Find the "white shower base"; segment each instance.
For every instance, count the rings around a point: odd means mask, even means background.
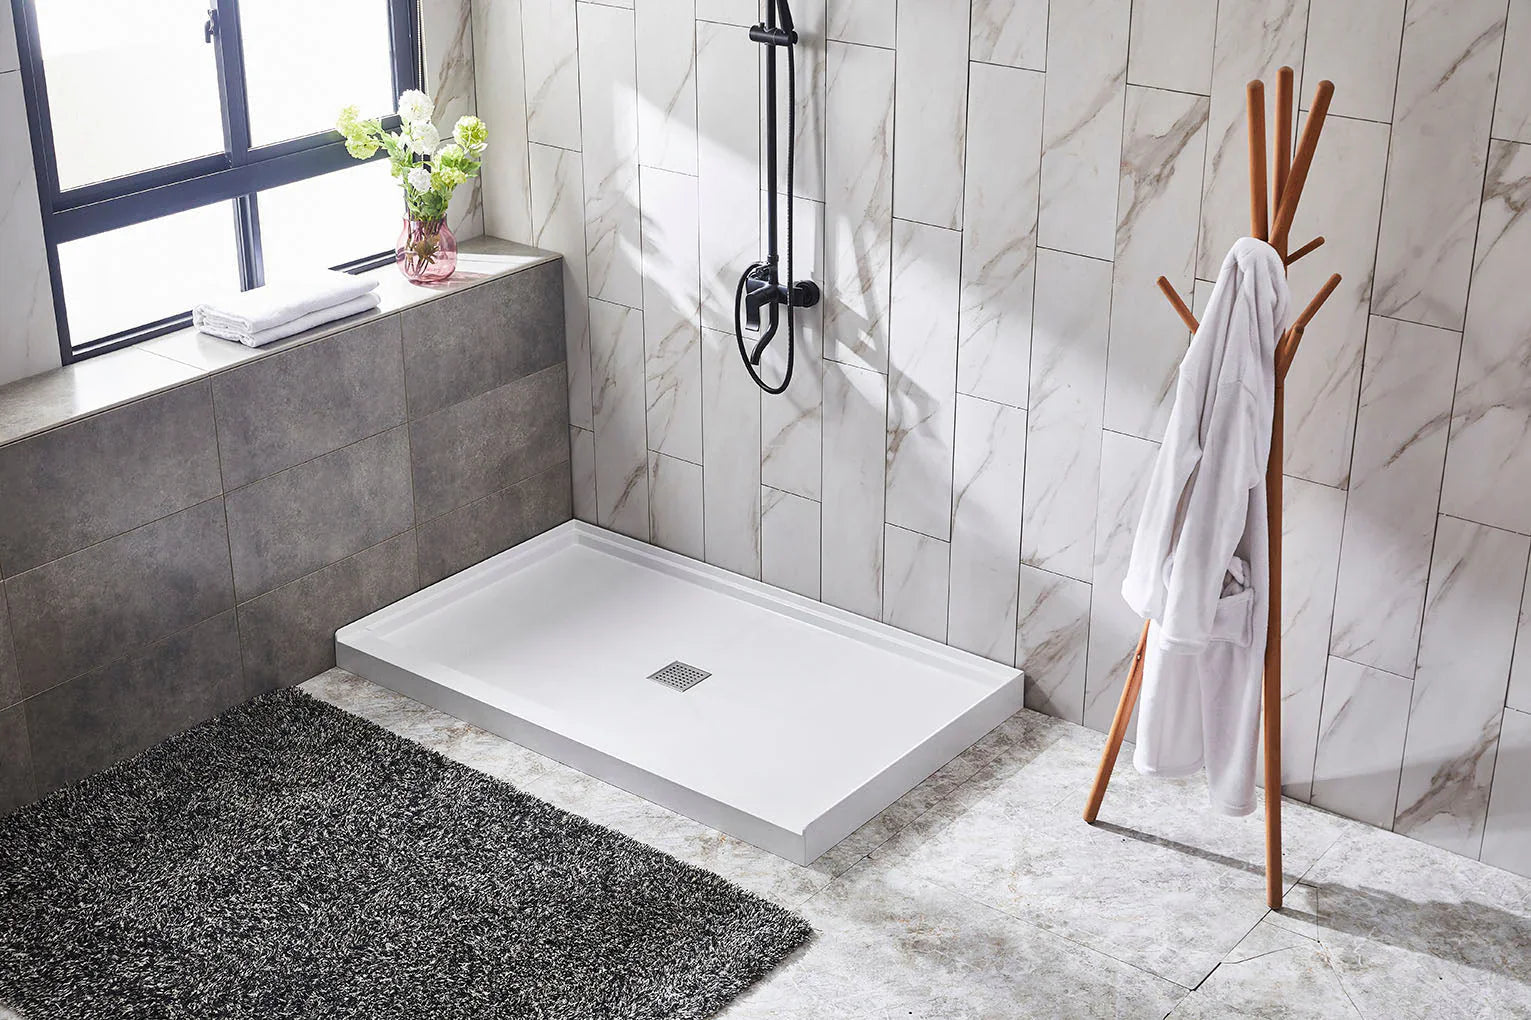
[[[811,862],[1022,706],[1021,672],[581,522],[570,522],[345,627],[337,635],[337,663],[350,671],[799,864]],[[677,691],[646,677],[677,659],[713,674],[687,692]]]

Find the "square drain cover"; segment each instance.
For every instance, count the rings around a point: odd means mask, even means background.
[[[683,662],[675,661],[648,676],[648,678],[678,691],[687,691],[712,675],[708,672]]]

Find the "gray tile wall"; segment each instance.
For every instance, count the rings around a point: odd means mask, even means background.
[[[1244,83],[1294,66],[1304,106],[1322,77],[1338,88],[1292,239],[1328,238],[1290,274],[1299,303],[1336,270],[1346,281],[1310,329],[1287,385],[1284,791],[1531,875],[1524,764],[1531,733],[1531,588],[1521,604],[1531,537],[1531,289],[1524,284],[1531,261],[1531,7],[1523,0],[794,0],[799,52],[798,267],[826,288],[824,306],[803,317],[796,379],[783,397],[761,397],[744,377],[729,333],[734,281],[760,249],[759,51],[743,30],[760,16],[757,0],[473,0],[481,96],[495,100],[497,142],[485,197],[490,229],[566,253],[575,508],[595,522],[1027,669],[1030,705],[1099,728],[1109,724],[1139,627],[1117,592],[1186,335],[1152,283],[1160,273],[1201,304],[1230,244],[1248,227]]]
[[[82,777],[261,692],[306,679],[331,665],[336,628],[568,519],[572,514],[561,263],[556,260],[468,288],[0,447],[0,813]]]

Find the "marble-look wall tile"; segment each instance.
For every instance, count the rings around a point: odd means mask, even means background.
[[[703,515],[703,471],[700,465],[650,451],[648,456],[650,540],[656,545],[695,559],[702,559],[704,554]]]
[[[1210,96],[1217,15],[1217,0],[1134,0],[1132,7],[1130,46],[1127,80],[1131,84]]]
[[[897,39],[896,5],[883,0],[827,0],[827,36],[830,40],[892,49]]]
[[[0,319],[0,384],[55,368],[60,364],[59,346],[26,113],[20,73],[0,73],[0,303],[7,309]]]
[[[827,0],[794,0],[791,9],[799,40],[794,48],[797,88],[794,178],[791,189],[796,196],[821,203],[825,199],[826,112],[826,49],[825,24]],[[784,195],[788,191],[785,132],[789,111],[786,81],[788,56],[782,52],[778,57],[777,117],[783,133],[777,171],[777,190]]]
[[[1304,73],[1299,99],[1301,109],[1307,109],[1319,81],[1330,80],[1336,87],[1329,114],[1387,123],[1392,119],[1406,0],[1310,0]]]
[[[947,633],[947,607],[950,548],[946,542],[889,524],[885,535],[886,567],[882,621],[892,626],[938,641],[945,641]]]
[[[1531,532],[1531,509],[1524,495],[1531,490],[1531,401],[1527,397],[1526,367],[1531,358],[1531,288],[1527,288],[1527,267],[1531,262],[1531,146],[1496,141],[1492,143],[1477,243],[1477,254],[1460,363],[1442,501],[1442,512],[1524,533]]]
[[[1219,0],[1205,165],[1197,277],[1214,280],[1224,257],[1235,240],[1249,233],[1249,212],[1246,104],[1246,82],[1257,78],[1267,81],[1268,103],[1273,103],[1275,73],[1281,65],[1293,66],[1300,79],[1309,0]]]
[[[1506,705],[1519,711],[1531,713],[1531,584],[1527,584],[1524,592],[1518,627],[1516,645]]]
[[[580,76],[580,52],[577,28],[577,5],[574,0],[522,0],[522,52],[518,62],[524,67],[527,101],[527,133],[530,141],[576,151],[582,148]],[[499,51],[490,59],[501,60],[514,55]]]
[[[1515,633],[1531,542],[1527,537],[1443,516],[1439,520],[1412,699],[1394,830],[1476,859],[1480,852],[1506,694]]]
[[[960,229],[963,221],[963,166],[968,80],[969,0],[901,0],[897,7],[900,70],[895,83],[895,118],[900,139],[893,152],[894,215],[900,218],[950,229]]]
[[[824,365],[824,456],[822,554],[822,598],[829,603],[870,618],[878,618],[882,607],[883,545],[886,464],[885,429],[888,393],[885,375],[832,362]]]
[[[1500,738],[1495,776],[1482,845],[1481,861],[1531,878],[1531,785],[1524,780],[1531,774],[1531,714],[1507,709],[1504,715]]]
[[[1492,131],[1494,137],[1531,144],[1531,64],[1524,57],[1531,48],[1531,0],[1510,0]]]
[[[815,600],[820,597],[821,546],[821,507],[819,503],[793,493],[769,487],[762,487],[762,565],[761,580]]]
[[[1362,379],[1349,498],[1344,528],[1331,648],[1335,655],[1403,676],[1413,676],[1444,460],[1453,375],[1460,342],[1458,333],[1374,316],[1371,322]]]
[[[1454,329],[1462,329],[1473,257],[1476,216],[1482,189],[1506,13],[1506,0],[1413,0],[1405,20],[1377,264],[1373,313]]]
[[[1089,641],[1092,590],[1089,583],[1023,565],[1020,572],[1015,665],[1025,672],[1025,706],[1078,724],[1084,721],[1087,653]]]
[[[1044,249],[1038,252],[1036,306],[1030,388],[1022,558],[1025,563],[1087,582],[1093,573],[1100,436],[1103,414],[1112,268],[1109,262]]]
[[[1282,553],[1282,785],[1284,794],[1305,801],[1309,798],[1329,661],[1328,653],[1347,493],[1288,476],[1283,482]]]
[[[1285,434],[1285,472],[1329,486],[1347,487],[1362,358],[1366,340],[1373,265],[1390,133],[1386,125],[1332,116],[1328,117],[1293,228],[1293,249],[1321,234],[1326,237],[1325,245],[1290,268],[1293,307],[1302,308],[1334,271],[1344,279],[1305,332],[1299,354],[1286,377]]]
[[[593,4],[580,5],[578,21],[582,157],[584,176],[587,267],[591,297],[637,308],[643,305],[638,161],[638,121],[633,14],[623,9]]]
[[[420,5],[421,34],[423,41],[425,91],[433,98],[433,120],[444,136],[450,135],[452,126],[460,116],[477,112],[471,0],[428,0]],[[448,210],[447,221],[460,239],[482,235],[484,229],[481,181],[476,179],[456,192]]]
[[[817,500],[821,492],[823,353],[823,301],[817,307],[794,310],[793,377],[785,393],[761,396],[761,467],[763,484]],[[794,279],[824,281],[824,204],[798,197],[795,201]],[[762,357],[761,375],[773,385],[785,377],[787,350],[785,318],[779,334]],[[784,244],[786,204],[779,203],[780,229]]]
[[[697,147],[696,34],[691,29],[695,15],[695,0],[641,0],[634,5],[639,124],[639,164],[694,176],[697,171]]]
[[[576,518],[591,523],[598,523],[598,502],[596,496],[595,446],[593,431],[571,426],[570,433],[573,511]]]
[[[1180,361],[1189,343],[1188,331],[1153,282],[1164,274],[1183,296],[1192,292],[1199,199],[1209,105],[1205,97],[1134,87],[1128,89],[1122,153],[1105,409],[1106,428],[1158,441],[1167,425]]]
[[[893,299],[891,312],[887,434],[887,522],[946,541],[950,532],[961,233],[897,219],[894,226]]]
[[[526,238],[532,232],[526,90],[522,62],[493,59],[487,55],[502,53],[523,53],[522,0],[480,0],[472,4],[472,39],[474,54],[483,53],[487,59],[474,61],[474,90],[477,115],[494,127],[494,146],[486,152],[478,184],[482,195],[484,232],[502,238]]]
[[[760,0],[696,0],[695,15],[698,20],[738,26],[748,26],[759,22],[761,16],[760,7]]]
[[[1046,29],[1049,13],[1049,0],[972,0],[970,60],[1038,71],[1046,71],[1047,36]]]
[[[529,146],[532,227],[530,241],[534,245],[563,254],[566,352],[569,369],[571,423],[586,429],[594,428],[592,396],[589,312],[584,237],[584,201],[583,172],[580,153],[535,143]]]
[[[1120,594],[1148,481],[1159,447],[1156,443],[1105,430],[1102,434],[1100,478],[1090,618],[1087,669],[1083,724],[1104,732],[1113,718],[1143,623]]]
[[[19,57],[15,33],[14,19],[8,18],[0,18],[0,73],[17,70],[19,66]]]
[[[698,21],[697,30],[698,133],[699,137],[698,170],[699,181],[702,323],[707,327],[733,333],[735,287],[745,268],[760,257],[760,136],[757,117],[739,113],[760,109],[760,82],[757,75],[741,72],[757,64],[761,47],[735,28]]]
[[[704,328],[702,343],[703,389],[703,491],[705,558],[707,562],[756,579],[760,574],[760,391],[747,375],[740,360],[734,334]]]
[[[1047,31],[1047,50],[1055,56],[1048,74],[1043,129],[1038,243],[1043,246],[1106,259],[1112,258],[1116,238],[1118,175],[1122,149],[1122,122],[1130,24],[1130,0],[1073,0],[1050,7]]]
[[[973,63],[969,94],[957,390],[963,393],[1022,407],[1026,407],[1034,293],[1041,132],[1045,74]]]
[[[643,203],[643,315],[646,376],[648,447],[653,450],[700,464],[702,458],[700,285],[698,185],[697,178],[645,166],[641,172]]]
[[[635,309],[593,298],[590,302],[591,343],[593,362],[597,520],[601,525],[640,539],[648,539],[648,469],[645,442],[643,371],[643,314]]]
[[[1024,411],[994,402],[962,395],[957,398],[950,562],[950,600],[946,641],[952,645],[996,661],[1013,664],[1017,607],[1017,571],[1020,558],[1023,486],[1026,457],[1027,416]]]
[[[887,329],[892,249],[894,106],[895,54],[875,48],[830,43],[827,48],[826,199],[825,357],[887,373]]]
[[[1323,693],[1322,718],[1312,779],[1312,804],[1385,828],[1391,828],[1394,817],[1409,709],[1411,682],[1405,678],[1335,657],[1329,661]]]

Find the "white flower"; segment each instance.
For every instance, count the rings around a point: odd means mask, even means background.
[[[409,185],[419,194],[431,191],[431,175],[429,170],[422,166],[417,166],[410,170],[407,176]]]
[[[433,105],[427,95],[423,91],[411,89],[400,94],[398,104],[398,112],[406,127],[424,121],[429,121],[433,113]]]
[[[432,155],[441,144],[440,134],[436,127],[428,120],[407,125],[405,137],[406,144],[417,154],[428,156]]]

